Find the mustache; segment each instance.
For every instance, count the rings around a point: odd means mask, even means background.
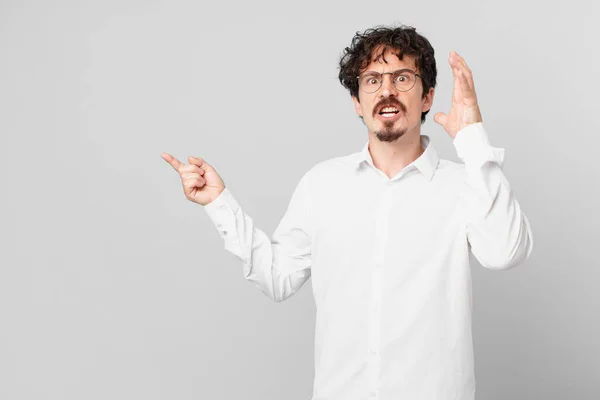
[[[373,118],[377,114],[379,110],[385,107],[394,107],[400,110],[401,110],[402,113],[406,113],[406,108],[404,104],[394,99],[385,99],[381,101],[373,108]]]

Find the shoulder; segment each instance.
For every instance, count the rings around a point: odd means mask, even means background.
[[[318,161],[303,175],[312,182],[321,182],[336,178],[338,179],[343,176],[353,173],[358,165],[356,159],[358,154],[354,153],[349,155],[339,156],[319,161]]]
[[[444,159],[440,159],[435,173],[439,173],[445,176],[462,176],[465,172],[465,167],[464,163],[458,162],[452,160]]]
[[[464,163],[454,161],[446,159],[440,159],[433,178],[436,187],[444,188],[452,193],[458,193],[462,191],[466,182],[466,171]]]

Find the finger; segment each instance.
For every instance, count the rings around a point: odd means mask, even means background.
[[[197,158],[189,155],[188,160],[190,163],[199,167],[202,175],[207,169],[207,163],[201,158]]]
[[[195,176],[197,177],[187,178],[189,179],[183,179],[183,182],[184,186],[188,186],[192,184],[190,183],[196,183],[197,185],[204,186],[202,185],[206,184],[206,180],[203,178],[199,176]]]
[[[194,165],[187,164],[180,168],[179,171],[180,174],[188,173],[192,173],[199,174],[202,172],[198,166]]]
[[[459,78],[462,97],[462,101],[466,104],[471,105],[476,103],[476,95],[474,89],[470,85],[468,79],[460,69],[458,72],[458,78]]]
[[[455,52],[453,52],[455,62],[454,63],[464,74],[467,78],[471,87],[474,88],[474,83],[471,69],[468,66],[466,62],[462,56]]]
[[[461,85],[459,78],[459,74],[458,76],[459,71],[457,68],[453,68],[454,79],[453,84],[454,85],[452,95],[452,102],[455,104],[460,104],[462,100]]]
[[[450,60],[451,64],[455,64],[458,63],[462,65],[468,70],[470,70],[466,62],[463,57],[459,55],[456,51],[451,51],[450,56]]]
[[[184,181],[183,184],[184,188],[191,189],[196,188],[200,188],[204,186],[205,185],[205,181],[201,178],[197,179],[193,179]]]
[[[192,173],[188,172],[189,173],[182,173],[181,176],[182,180],[187,179],[196,179],[201,177],[201,175],[199,173],[195,172],[196,173],[190,172]]]
[[[168,162],[178,173],[179,169],[185,165],[171,155],[167,153],[162,153],[161,156],[164,160]]]
[[[470,69],[463,63],[465,62],[460,62],[460,71],[463,73],[467,80],[469,84],[473,89],[474,87],[474,83],[472,73]]]
[[[448,116],[442,112],[439,112],[434,115],[434,121],[439,124],[443,126],[445,126]]]
[[[459,54],[454,51],[453,50],[450,54],[449,58],[449,62],[453,68],[458,68],[464,71],[466,75],[470,75],[471,71],[466,62]]]
[[[467,66],[466,62],[462,56],[455,51],[452,51],[453,54],[456,59],[461,62],[466,66]]]
[[[456,68],[457,67],[456,63],[459,61],[457,61],[456,52],[452,51],[449,53],[448,60],[448,61],[450,65],[452,68]]]

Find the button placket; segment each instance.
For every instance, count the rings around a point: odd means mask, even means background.
[[[369,385],[371,389],[370,396],[375,398],[378,392],[372,391],[379,387],[380,359],[381,315],[382,285],[385,257],[385,250],[388,240],[388,216],[391,205],[392,191],[392,186],[390,181],[385,183],[375,215],[376,221],[375,232],[377,237],[374,250],[374,266],[372,270],[372,289],[370,326],[369,351],[370,376]]]

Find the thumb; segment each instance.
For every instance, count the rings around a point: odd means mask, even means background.
[[[439,112],[434,115],[434,121],[443,126],[445,126],[448,116],[445,114],[441,112]]]
[[[190,164],[198,166],[203,172],[206,172],[209,168],[210,166],[201,158],[197,158],[189,155],[188,160]]]

